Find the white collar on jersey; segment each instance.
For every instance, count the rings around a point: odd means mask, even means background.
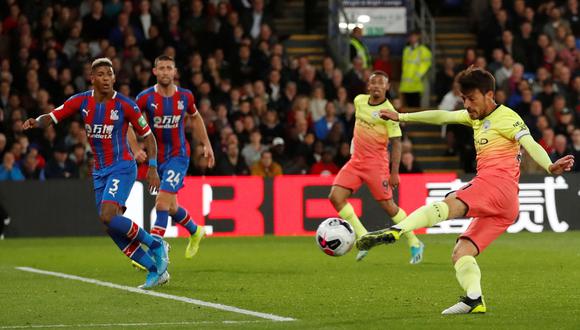
[[[114,91],[114,93],[112,97],[112,99],[115,99],[117,95],[117,91]],[[94,97],[94,90],[95,89],[91,90],[91,97]]]

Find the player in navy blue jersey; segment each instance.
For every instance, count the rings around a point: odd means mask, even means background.
[[[197,226],[186,210],[179,206],[176,195],[183,185],[183,181],[189,165],[190,153],[190,146],[185,135],[185,120],[192,120],[194,138],[204,146],[204,156],[208,158],[208,167],[213,167],[215,161],[213,151],[205,127],[203,120],[196,107],[194,97],[191,91],[177,86],[174,82],[177,72],[174,59],[170,56],[162,55],[155,59],[153,72],[157,79],[157,84],[141,92],[137,97],[136,102],[147,120],[159,145],[157,156],[159,163],[158,171],[161,178],[161,187],[156,199],[156,221],[151,230],[151,235],[161,238],[165,235],[169,215],[176,222],[185,227],[190,233],[189,241],[185,253],[186,258],[191,258],[198,252],[199,244],[205,233],[203,226]],[[130,143],[136,147],[136,143],[130,139]]]
[[[29,119],[23,125],[24,129],[47,127],[79,112],[84,121],[90,145],[95,156],[95,167],[93,173],[93,179],[96,202],[100,220],[105,226],[108,233],[117,245],[128,257],[146,267],[149,272],[145,283],[139,287],[146,289],[165,283],[169,278],[167,271],[168,260],[165,242],[153,237],[131,220],[123,216],[126,201],[136,178],[136,164],[125,137],[130,123],[136,132],[143,137],[149,156],[149,169],[147,173],[147,179],[150,189],[157,189],[160,185],[156,161],[157,148],[155,138],[136,104],[129,98],[116,92],[113,88],[115,77],[111,61],[106,58],[99,58],[92,63],[91,72],[91,82],[94,89],[74,95],[63,104],[48,114]],[[151,252],[151,257],[140,245],[145,244]]]

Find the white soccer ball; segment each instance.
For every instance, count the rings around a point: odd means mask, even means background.
[[[351,225],[345,220],[338,218],[328,218],[319,225],[316,234],[316,242],[321,250],[328,255],[333,256],[341,256],[349,252],[355,244],[355,234]]]

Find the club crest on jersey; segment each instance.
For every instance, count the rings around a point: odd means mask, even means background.
[[[488,130],[490,128],[491,124],[492,123],[488,120],[486,120],[483,122],[483,126],[482,126],[484,130]]]
[[[182,110],[184,109],[184,105],[183,100],[179,100],[178,103],[178,110]]]
[[[373,111],[371,114],[373,118],[379,118],[380,114],[380,112],[378,111]]]
[[[113,109],[111,112],[110,116],[110,120],[117,120],[119,119],[118,110]]]

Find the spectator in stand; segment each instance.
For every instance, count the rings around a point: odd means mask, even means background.
[[[45,173],[46,179],[70,179],[79,177],[78,170],[75,165],[68,157],[66,146],[63,144],[58,144],[54,149],[53,154],[53,158],[49,160],[46,166]]]
[[[444,58],[443,70],[438,71],[436,75],[435,82],[435,92],[437,96],[438,101],[441,102],[446,94],[452,89],[454,78],[456,74],[456,65],[454,59],[449,57]]]
[[[24,180],[25,178],[18,165],[16,164],[14,155],[10,152],[6,152],[3,157],[3,162],[0,168],[0,181],[17,181]]]
[[[316,162],[312,167],[310,171],[310,174],[325,176],[337,174],[339,170],[337,166],[333,161],[333,154],[331,150],[327,149],[323,151],[320,161]]]
[[[261,152],[261,157],[257,162],[252,165],[251,170],[251,174],[256,176],[260,176],[266,178],[272,178],[279,175],[282,175],[283,173],[281,165],[276,162],[272,160],[272,153],[268,150]]]
[[[386,73],[388,77],[392,77],[393,73],[392,65],[393,67],[392,61],[390,57],[390,49],[387,44],[383,44],[379,46],[378,55],[373,64],[373,69],[375,70],[382,71]]]
[[[414,158],[413,154],[410,152],[404,152],[401,157],[401,162],[399,170],[399,173],[403,174],[406,173],[421,173],[423,172],[420,166],[416,161]]]
[[[22,163],[21,170],[24,177],[28,180],[44,180],[45,178],[44,172],[43,168],[39,164],[40,162],[38,157],[39,155],[37,149],[32,148],[26,155]]]
[[[251,166],[255,163],[260,159],[262,153],[266,150],[266,146],[262,144],[262,136],[259,130],[255,128],[250,134],[249,143],[244,146],[241,153],[247,165]],[[250,116],[246,118],[251,118]]]
[[[554,141],[554,151],[550,154],[550,158],[554,161],[560,157],[561,157],[572,154],[571,150],[568,147],[568,142],[566,136],[561,134],[559,134],[555,136]]]
[[[222,155],[217,162],[217,165],[215,169],[215,174],[218,175],[249,175],[250,173],[245,161],[241,156],[238,148],[235,143],[231,143],[227,145],[226,152],[222,154]]]
[[[328,102],[325,107],[325,116],[320,119],[314,123],[314,132],[317,139],[321,140],[325,140],[333,127],[333,126],[338,125],[342,125],[339,119],[336,115],[336,109],[334,103]]]
[[[542,131],[542,137],[539,142],[540,145],[545,149],[548,154],[550,154],[555,151],[554,150],[554,132],[552,128],[547,128]]]
[[[490,72],[494,73],[498,70],[503,66],[504,57],[505,55],[504,51],[500,48],[494,48],[492,52],[492,59],[490,63],[488,64],[487,69]]]
[[[570,30],[570,23],[566,19],[562,18],[561,11],[560,7],[554,6],[549,12],[550,21],[544,25],[543,29],[543,33],[549,36],[552,40],[555,39],[558,27],[562,26],[569,30]]]
[[[506,79],[507,80],[512,74],[513,67],[514,63],[512,56],[509,54],[505,54],[503,58],[502,66],[497,71],[496,70],[494,74],[496,81],[496,86],[502,86],[502,85]]]

